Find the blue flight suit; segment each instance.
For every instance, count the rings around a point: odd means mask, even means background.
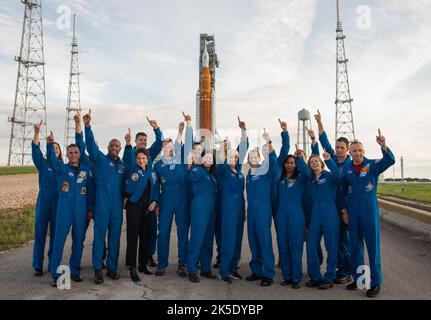
[[[223,197],[223,191],[224,183],[221,181],[224,180],[224,174],[220,175],[218,169],[215,175],[217,183],[217,194],[215,214],[215,235],[217,255],[217,262],[220,262],[221,256],[221,243],[222,225],[224,225],[222,221],[222,217],[223,215],[222,211],[223,209],[222,205]],[[239,156],[238,163],[241,164],[243,163],[247,153],[249,146],[249,142],[248,137],[245,139],[241,138],[241,140],[236,150],[238,151]],[[242,220],[243,221],[239,231],[241,235],[240,241],[238,244],[238,248],[235,249],[237,259],[234,259],[238,262],[240,259],[241,254],[242,238],[243,230],[245,219],[245,211]]]
[[[275,219],[277,226],[277,241],[280,254],[280,263],[284,280],[299,283],[302,279],[302,260],[304,240],[305,224],[305,218],[302,203],[305,186],[311,178],[311,174],[304,159],[294,159],[299,170],[290,177],[281,177],[278,183],[278,207]]]
[[[117,270],[120,245],[121,231],[123,219],[122,201],[125,167],[120,158],[115,159],[108,154],[104,155],[99,149],[95,141],[93,133],[90,127],[85,127],[85,137],[87,150],[91,161],[94,165],[94,178],[96,182],[96,198],[94,214],[93,264],[93,269],[102,270],[102,261],[106,235],[108,230],[108,245],[107,270]]]
[[[305,233],[308,233],[311,217],[312,207],[312,203],[310,191],[311,178],[306,184],[304,189],[303,204],[303,208],[305,216],[305,225],[307,232]],[[314,155],[320,155],[319,146],[320,145],[316,142],[316,143],[311,145],[311,154]],[[318,250],[318,254],[320,265],[323,263],[323,254],[322,250],[321,245],[319,245]]]
[[[339,227],[341,220],[335,201],[337,189],[342,176],[332,159],[324,162],[331,171],[323,170],[321,176],[317,179],[313,176],[311,183],[309,185],[312,202],[312,210],[310,223],[307,238],[307,258],[308,272],[310,279],[314,282],[326,281],[331,282],[336,278],[337,252],[339,233]],[[318,252],[318,248],[320,244],[322,233],[324,237],[325,247],[327,251],[327,270],[323,278],[320,272],[320,266]]]
[[[198,260],[201,262],[201,273],[210,272],[213,252],[215,213],[215,206],[217,187],[217,183],[213,174],[201,166],[194,166],[189,173],[189,177],[192,188],[191,217],[190,222],[190,238],[188,250],[187,267],[187,272],[191,275],[196,274],[196,264]]]
[[[349,234],[349,227],[341,221],[340,226],[340,231],[338,247],[337,252],[337,267],[339,267],[339,271],[340,275],[345,276],[351,276],[351,246]],[[340,172],[342,172],[344,167],[350,166],[352,162],[351,157],[348,155],[345,161],[341,162],[343,163],[338,162],[338,158],[335,154],[333,149],[325,132],[324,132],[318,136],[323,148],[331,155],[333,160],[339,169]],[[343,192],[341,182],[337,191],[336,197],[336,201],[337,207],[340,213],[342,207],[342,202]]]
[[[153,143],[148,150],[150,158],[148,160],[148,166],[153,166],[153,162],[157,157],[161,150],[163,142],[163,134],[159,127],[154,130],[156,139]],[[156,250],[157,238],[157,215],[151,215],[151,225],[150,240],[148,244],[148,252],[149,256],[153,256]],[[123,157],[123,161],[126,166],[132,167],[135,163],[136,147],[126,146],[124,152]]]
[[[254,173],[250,170],[247,176],[246,181],[248,208],[247,209],[247,222],[249,246],[252,254],[252,258],[250,262],[251,271],[257,276],[272,279],[274,275],[274,256],[272,244],[271,226],[272,222],[272,205],[271,196],[275,171],[274,171],[277,161],[276,153],[273,150],[269,155],[269,159],[259,166]]]
[[[47,148],[48,161],[58,177],[59,194],[57,210],[56,230],[50,270],[53,279],[56,279],[61,275],[57,273],[57,269],[61,263],[65,242],[72,227],[72,251],[69,264],[70,266],[71,276],[79,276],[80,272],[79,268],[81,263],[83,248],[87,226],[87,207],[89,187],[92,178],[90,168],[82,164],[77,167],[70,166],[70,163],[66,164],[59,160],[55,154],[54,148],[54,144],[49,144]]]
[[[154,170],[157,176],[161,186],[160,207],[158,227],[159,231],[157,239],[158,269],[164,269],[168,266],[170,238],[173,218],[175,213],[175,222],[177,227],[178,249],[178,265],[186,265],[187,261],[189,222],[187,179],[188,173],[187,164],[182,163],[183,157],[183,153],[191,150],[193,131],[192,127],[186,127],[186,140],[185,151],[180,148],[175,148],[175,154],[169,161],[164,157],[154,165]]]
[[[43,269],[43,264],[48,224],[50,229],[50,234],[48,256],[48,270],[50,270],[51,261],[55,231],[56,218],[58,195],[58,191],[57,176],[48,162],[43,156],[40,145],[35,145],[32,141],[32,159],[38,171],[38,181],[39,189],[36,206],[35,215],[35,228],[34,235],[33,258],[32,267],[36,270]]]
[[[217,169],[219,182],[222,186],[221,215],[221,237],[220,268],[219,273],[221,277],[229,277],[230,274],[237,272],[238,252],[238,246],[242,246],[242,234],[245,210],[244,190],[245,184],[245,178],[241,171],[242,165],[238,163],[235,167],[236,173],[225,163],[217,166]]]
[[[389,148],[387,153],[382,148],[383,159],[373,160],[364,158],[360,173],[356,172],[353,163],[344,167],[342,183],[343,187],[345,206],[348,212],[352,255],[352,268],[351,272],[355,282],[359,276],[357,269],[359,265],[364,265],[364,239],[366,244],[370,262],[371,280],[371,287],[376,286],[381,286],[382,280],[380,249],[380,235],[379,210],[377,196],[378,176],[395,163],[395,159],[393,154]]]

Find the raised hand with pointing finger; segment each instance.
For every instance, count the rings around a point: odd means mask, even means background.
[[[268,142],[270,141],[270,133],[266,131],[265,127],[264,130],[264,132],[262,136],[265,141]]]
[[[132,129],[128,128],[128,131],[125,136],[125,141],[127,146],[130,146],[131,144],[131,130]]]
[[[309,128],[305,126],[305,128],[307,132],[307,133],[309,136],[311,140],[315,140],[315,134],[313,130],[311,129],[307,129]]]
[[[76,123],[80,123],[80,116],[81,118],[80,112],[81,111],[77,110],[73,118],[75,122]]]
[[[90,126],[91,118],[91,108],[90,108],[88,113],[84,115],[83,120],[85,126],[88,127]]]
[[[379,128],[378,131],[378,136],[377,134],[376,139],[377,143],[381,146],[381,148],[387,152],[386,140],[384,136],[381,134],[381,130]]]
[[[246,125],[244,121],[241,121],[240,117],[239,116],[237,117],[239,126],[242,130],[246,130]]]
[[[148,115],[146,118],[149,123],[154,130],[156,130],[158,127],[157,121],[155,120],[150,120],[148,117]]]
[[[54,136],[52,131],[50,131],[50,134],[47,138],[47,143],[50,144],[54,143]]]
[[[331,155],[325,150],[327,149],[324,149],[323,156],[324,160],[329,161],[331,159]]]
[[[280,120],[280,117],[278,120],[280,124],[281,129],[284,131],[288,131],[287,123],[283,121]]]

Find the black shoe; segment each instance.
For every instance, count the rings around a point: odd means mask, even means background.
[[[297,283],[293,282],[291,287],[294,289],[299,289],[301,286],[300,282]]]
[[[237,272],[235,272],[231,274],[230,273],[229,277],[235,280],[241,280],[244,278]]]
[[[117,270],[107,270],[106,276],[111,278],[113,280],[119,280],[120,278],[119,274],[118,274]]]
[[[51,286],[55,288],[57,287],[57,279],[53,279],[51,282]]]
[[[200,281],[199,277],[195,274],[189,274],[188,277],[191,282],[195,283],[199,283]]]
[[[151,255],[148,260],[148,265],[151,267],[157,267],[157,265],[152,255]]]
[[[229,278],[231,277],[222,277],[219,273],[217,276],[220,281],[225,284],[231,284],[232,282],[233,281]]]
[[[283,280],[280,284],[280,285],[285,286],[291,285],[293,282],[292,280]]]
[[[335,284],[344,284],[350,282],[352,279],[352,277],[350,276],[337,275],[336,279],[334,281]]]
[[[75,275],[77,276],[71,276],[71,280],[75,282],[82,282],[83,280],[83,278],[79,275]]]
[[[201,272],[200,275],[202,277],[204,277],[208,279],[216,279],[216,276],[214,275],[210,272]]]
[[[273,280],[269,278],[263,277],[260,283],[260,286],[270,286],[273,282]]]
[[[106,265],[104,261],[102,261],[102,269],[106,269],[107,268]]]
[[[98,285],[103,283],[104,282],[103,275],[102,271],[96,269],[95,272],[95,284],[97,284]]]
[[[327,290],[333,287],[334,286],[333,282],[325,281],[323,281],[319,283],[318,288],[318,289],[323,290]]]
[[[179,265],[178,269],[177,270],[177,274],[181,277],[186,277],[187,275],[187,273],[184,265]]]
[[[253,273],[253,274],[250,275],[246,277],[246,281],[253,281],[260,280],[263,278],[259,276],[257,276],[257,275]]]
[[[34,272],[34,276],[38,277],[42,277],[43,275],[43,270],[41,269],[35,269]]]
[[[356,290],[358,289],[357,284],[355,281],[351,283],[346,286],[346,289],[351,291]]]
[[[216,269],[220,268],[220,262],[217,261],[213,266],[213,268],[217,268]]]
[[[152,275],[153,273],[148,267],[147,265],[143,266],[139,266],[138,271],[141,273],[143,273],[147,275]]]
[[[314,288],[319,286],[320,282],[319,281],[315,281],[309,280],[311,281],[306,282],[305,286],[310,288]]]
[[[130,267],[130,276],[132,281],[135,282],[140,282],[140,279],[136,269],[136,267]]]
[[[366,296],[370,298],[374,298],[378,296],[380,294],[381,290],[382,289],[378,286],[375,286],[371,287],[368,291],[367,289]]]
[[[155,276],[163,276],[165,274],[165,270],[163,269],[157,269],[155,272]]]

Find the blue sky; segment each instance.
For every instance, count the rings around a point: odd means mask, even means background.
[[[71,30],[59,30],[57,7],[67,5],[78,17],[78,38],[80,50],[81,86],[81,100],[84,108],[91,107],[94,114],[94,130],[100,146],[105,146],[111,137],[123,137],[127,129],[150,131],[145,115],[157,119],[166,136],[174,136],[183,110],[194,115],[198,75],[199,33],[214,33],[221,67],[217,71],[217,122],[220,133],[233,138],[237,129],[236,115],[240,115],[250,128],[259,130],[265,127],[273,134],[275,143],[279,144],[278,116],[288,121],[292,137],[296,139],[297,113],[303,106],[314,113],[318,107],[322,113],[329,136],[334,136],[335,92],[335,1],[300,0],[170,1],[92,0],[43,0],[48,121],[49,129],[57,133],[58,140],[62,141],[70,54]],[[398,160],[401,155],[405,160],[405,176],[431,177],[430,130],[431,112],[429,107],[431,76],[431,2],[424,0],[408,1],[396,0],[374,1],[359,0],[341,1],[341,15],[345,34],[356,134],[364,142],[368,157],[381,156],[375,140],[377,128],[381,129]],[[17,67],[12,58],[18,54],[23,11],[20,1],[5,1],[0,9],[0,138],[0,164],[6,164],[10,127],[7,118],[12,112]],[[362,21],[364,8],[370,10],[369,27],[357,26]],[[399,160],[394,174],[400,175]],[[392,177],[392,170],[385,175]]]

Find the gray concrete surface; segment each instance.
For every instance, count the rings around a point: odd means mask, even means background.
[[[90,227],[85,244],[81,275],[86,279],[81,283],[72,283],[71,290],[59,290],[50,286],[50,277],[47,272],[42,278],[35,278],[31,267],[32,251],[32,244],[0,254],[0,299],[128,299],[230,299],[255,299],[259,300],[272,299],[322,299],[326,300],[339,299],[366,299],[364,291],[346,291],[344,285],[338,285],[327,291],[303,287],[297,290],[280,286],[281,272],[278,268],[272,287],[260,287],[258,282],[235,281],[230,285],[223,284],[218,280],[203,279],[197,284],[192,283],[186,278],[179,278],[176,274],[176,247],[175,226],[171,239],[170,265],[165,276],[161,277],[141,275],[141,284],[135,284],[130,281],[128,271],[124,266],[126,241],[125,240],[126,231],[124,226],[121,246],[120,263],[121,280],[114,281],[105,278],[104,285],[95,285],[93,281],[93,272],[91,268],[92,232],[92,224]],[[382,264],[384,281],[382,295],[377,299],[431,299],[431,244],[419,234],[411,233],[382,221]],[[239,272],[244,276],[249,274],[248,262],[250,258],[249,248],[245,231],[243,246],[243,259]],[[70,239],[68,239],[64,256],[64,262],[68,261],[70,250]],[[305,273],[303,283],[309,279]],[[306,271],[304,251],[304,271]],[[275,255],[277,254],[274,238]]]

